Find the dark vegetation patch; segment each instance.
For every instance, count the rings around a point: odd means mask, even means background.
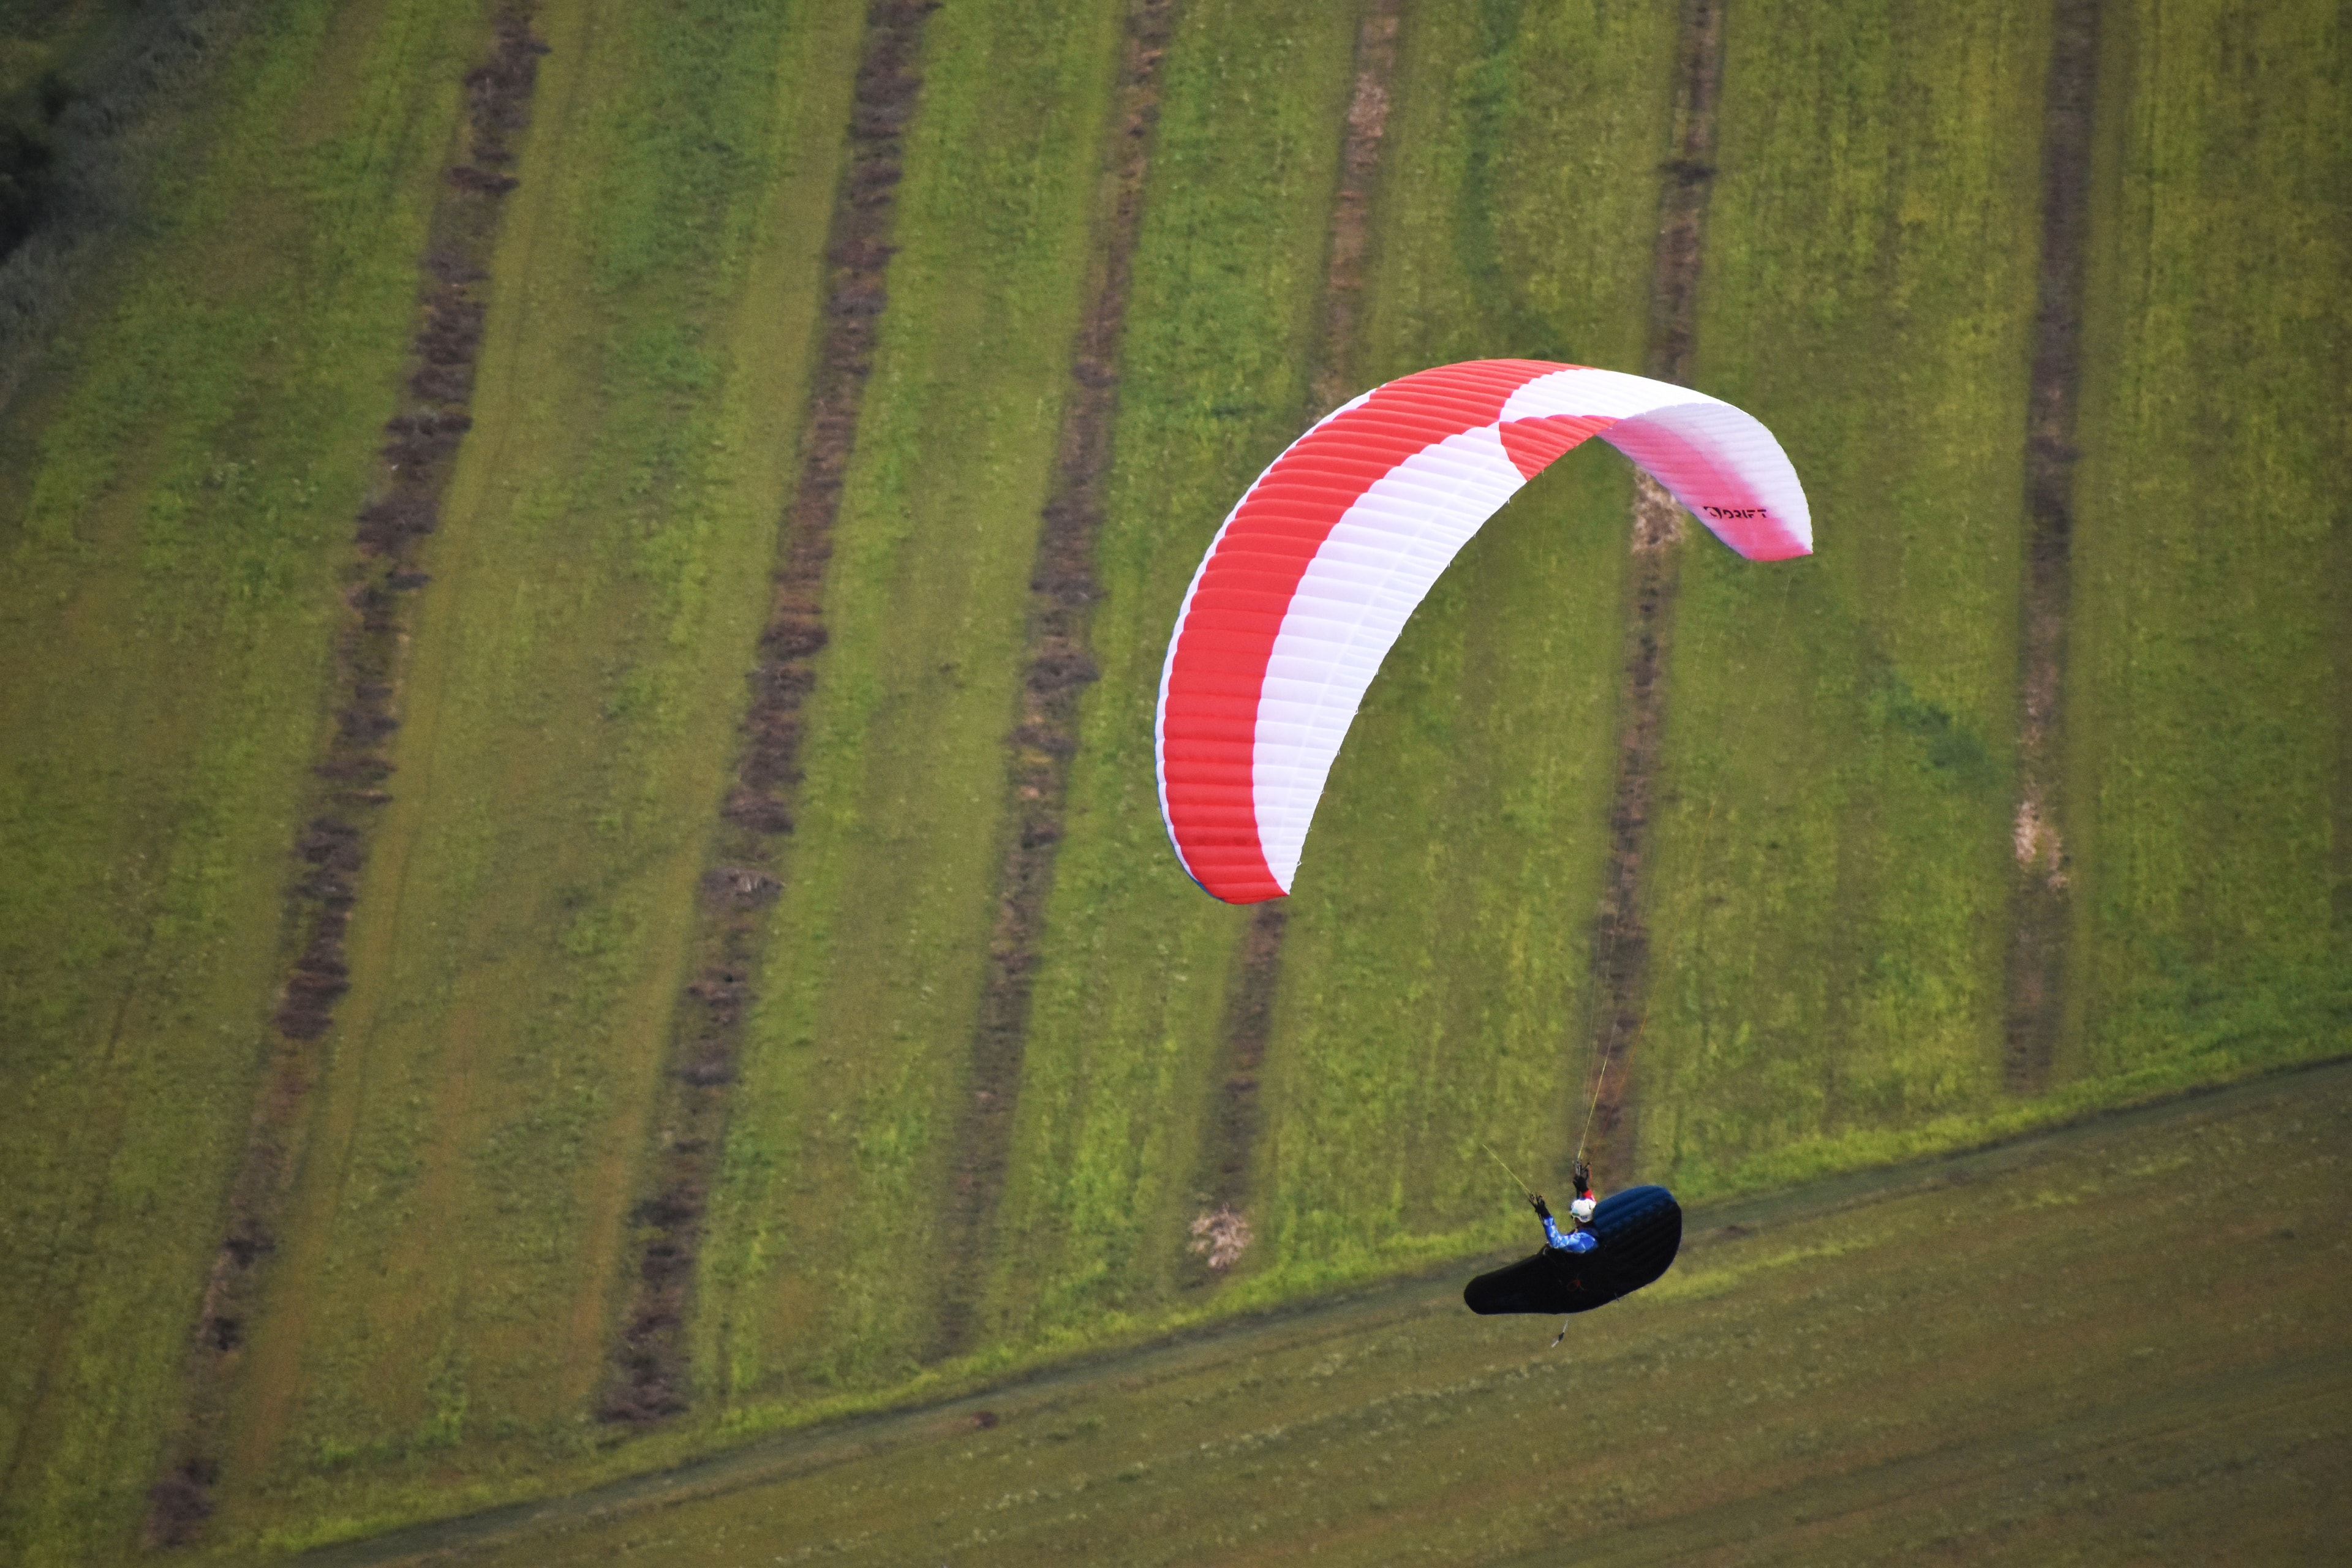
[[[373,499],[357,515],[343,599],[348,614],[336,640],[336,706],[310,816],[293,845],[289,904],[299,943],[271,1017],[276,1037],[244,1160],[231,1188],[227,1230],[211,1272],[194,1338],[188,1407],[165,1479],[152,1488],[147,1533],[152,1544],[167,1547],[194,1542],[209,1512],[226,1388],[260,1292],[257,1264],[275,1248],[272,1228],[291,1176],[308,1091],[320,1068],[314,1044],[331,1029],[335,1004],[350,989],[345,939],[369,848],[371,808],[388,803],[394,765],[376,750],[394,730],[405,626],[394,598],[429,582],[413,556],[437,524],[438,504],[460,442],[473,422],[462,406],[480,343],[486,303],[480,296],[505,190],[453,179],[433,215],[407,400],[385,426]],[[467,76],[475,162],[511,163],[509,138],[525,125],[539,58],[547,48],[531,34],[528,9],[517,5],[495,16],[488,61]]]
[[[964,1107],[957,1131],[945,1236],[954,1252],[942,1291],[935,1356],[954,1355],[971,1341],[1012,1145],[1033,986],[1066,797],[1069,761],[1077,749],[1079,695],[1098,677],[1087,638],[1096,592],[1095,549],[1113,456],[1120,352],[1135,244],[1139,234],[1160,90],[1160,68],[1174,27],[1178,0],[1133,0],[1127,17],[1121,72],[1110,111],[1116,132],[1108,141],[1088,301],[1074,345],[1053,485],[1045,507],[1032,575],[1024,671],[1009,745],[1006,816],[1009,826]]]
[[[1193,1198],[1200,1211],[1186,1237],[1188,1287],[1197,1289],[1220,1277],[1240,1259],[1251,1235],[1246,1220],[1252,1167],[1263,1124],[1258,1094],[1260,1075],[1271,1033],[1286,920],[1286,906],[1272,900],[1258,907],[1242,934],[1221,1042],[1216,1080],[1193,1184]],[[1360,23],[1355,48],[1355,77],[1347,113],[1327,247],[1327,265],[1316,361],[1309,378],[1310,418],[1319,417],[1357,393],[1354,350],[1370,249],[1370,224],[1389,110],[1400,26],[1401,0],[1372,0]]]
[[[668,1102],[656,1124],[652,1194],[632,1213],[635,1279],[598,1418],[643,1429],[687,1409],[688,1388],[685,1328],[708,1197],[717,1168],[744,1016],[752,999],[763,912],[781,892],[780,841],[791,833],[803,707],[817,680],[814,660],[827,642],[822,606],[827,560],[887,296],[895,188],[901,176],[901,137],[919,101],[922,28],[937,0],[877,0],[869,8],[853,99],[848,153],[828,232],[829,291],[803,437],[803,462],[785,523],[771,615],[760,640],[735,781],[722,807],[697,940],[696,973],[677,1004]]]
[[[0,402],[4,404],[35,348],[89,268],[89,247],[119,237],[136,221],[149,127],[160,114],[194,99],[257,7],[252,0],[113,0],[100,4],[10,6],[0,26],[27,62],[42,62],[21,79],[0,79]]]
[[[1885,668],[1870,698],[1870,708],[1891,728],[1916,742],[1919,763],[1949,784],[1970,789],[1990,785],[1999,777],[1999,767],[1982,738],[1954,717],[1948,709],[1919,697],[1896,671]]]
[[[15,250],[37,226],[52,195],[51,172],[57,156],[47,135],[17,123],[0,122],[0,257]]]
[[[206,1458],[190,1458],[181,1463],[149,1490],[150,1510],[147,1534],[150,1546],[165,1548],[187,1545],[197,1539],[205,1521],[215,1511],[211,1492],[218,1478],[218,1464]]]
[[[1591,947],[1594,987],[1590,1045],[1594,1075],[1579,1147],[1614,1185],[1630,1178],[1635,1155],[1631,1065],[1639,1042],[1648,983],[1650,936],[1643,913],[1644,868],[1666,715],[1666,661],[1671,646],[1684,531],[1680,510],[1668,493],[1644,474],[1637,478],[1632,542],[1631,604],[1619,705],[1619,742],[1609,821],[1609,848]],[[1677,45],[1672,153],[1663,164],[1646,374],[1687,384],[1693,354],[1723,56],[1720,0],[1686,0]]]
[[[2018,799],[2013,831],[2012,931],[2007,970],[2004,1071],[2009,1089],[2032,1093],[2045,1086],[2063,1016],[2064,957],[2071,921],[2067,852],[2063,837],[2063,693],[2071,572],[2074,449],[2099,23],[2098,0],[2061,0],[2055,11],[2045,93],[2042,229],[2025,460],[2027,550],[2019,635]]]
[[[1654,265],[1651,341],[1646,373],[1660,379],[1685,384],[1696,343],[1696,330],[1708,195],[1715,174],[1716,121],[1723,64],[1721,0],[1686,0],[1677,43],[1672,153],[1661,165],[1660,223]]]

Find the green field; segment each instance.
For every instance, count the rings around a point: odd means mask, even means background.
[[[1518,1222],[1480,1136],[1543,1185],[1563,1172],[1580,1120],[1591,913],[1598,900],[1614,751],[1631,468],[1597,446],[1561,461],[1468,545],[1397,644],[1337,764],[1298,879],[1268,1061],[1265,1293],[1374,1275],[1412,1260],[1492,1247]],[[1658,153],[1668,141],[1674,34],[1670,16],[1598,5],[1549,16],[1534,7],[1460,5],[1410,16],[1397,73],[1368,320],[1355,380],[1368,384],[1446,360],[1519,353],[1606,366],[1639,366],[1644,352]]]
[[[1342,10],[1307,5],[1202,4],[1187,9],[1166,76],[1148,207],[1134,261],[1108,507],[1097,554],[1102,586],[1092,633],[1101,679],[1087,695],[1033,1012],[1000,1260],[986,1310],[1009,1342],[1083,1338],[1122,1315],[1163,1310],[1181,1279],[1200,1141],[1213,1092],[1223,1001],[1245,915],[1202,898],[1167,852],[1152,783],[1150,724],[1167,618],[1230,500],[1314,412],[1307,408],[1326,233],[1355,27]]]
[[[808,445],[867,5],[858,0],[545,0],[473,395],[436,532],[415,562],[432,582],[404,601],[390,800],[374,816],[333,1029],[299,1057],[295,1163],[241,1347],[222,1357],[207,1552],[250,1560],[520,1498],[560,1498],[824,1421],[970,1394],[1028,1414],[939,1449],[904,1519],[863,1513],[874,1473],[828,1461],[679,1528],[876,1559],[957,1549],[1002,1561],[1099,1553],[1113,1521],[1158,1520],[1160,1557],[1511,1559],[1549,1530],[1635,1558],[1763,1532],[1871,1551],[2063,1554],[2106,1518],[2082,1489],[2035,1501],[1973,1476],[2042,1450],[2004,1403],[2063,1373],[2049,1439],[2131,1477],[2207,1475],[2187,1444],[2099,1425],[2101,1389],[2135,1388],[2134,1430],[2168,1433],[2209,1394],[2256,1425],[2267,1394],[2228,1405],[2230,1373],[2341,1379],[2340,1258],[2263,1251],[2250,1289],[2278,1301],[2203,1367],[2139,1389],[2170,1154],[2050,1152],[2071,1174],[2000,1189],[2001,1211],[2085,1282],[2070,1304],[1935,1321],[1916,1353],[1891,1342],[1838,1369],[1823,1330],[1897,1320],[1951,1280],[2011,1272],[1958,1195],[1913,1193],[1785,1240],[1782,1220],[1830,1200],[1793,1184],[2352,1049],[2352,123],[2342,28],[2317,5],[2106,10],[2087,224],[2063,784],[2073,930],[2051,1087],[2021,1097],[2004,1079],[2029,374],[2043,185],[2044,8],[1930,15],[1856,0],[1727,8],[1693,380],[1764,418],[1804,477],[1820,553],[1739,563],[1695,527],[1682,551],[1643,900],[1653,938],[1629,1132],[1604,1185],[1657,1179],[1726,1215],[1765,1191],[1760,1239],[1712,1238],[1590,1361],[1529,1358],[1401,1279],[1518,1240],[1518,1199],[1477,1143],[1550,1186],[1582,1127],[1597,991],[1592,941],[1626,710],[1630,469],[1596,443],[1534,484],[1466,550],[1401,639],[1332,773],[1289,909],[1244,1148],[1219,1143],[1249,918],[1194,889],[1168,853],[1150,773],[1151,706],[1168,626],[1201,550],[1249,478],[1321,410],[1318,381],[1363,387],[1428,363],[1531,354],[1638,369],[1650,344],[1663,163],[1672,151],[1678,24],[1622,0],[1429,0],[1402,5],[1393,68],[1359,81],[1361,6],[1189,0],[1155,69],[1084,691],[977,1315],[944,1352],[948,1227],[1009,837],[1041,510],[1055,485],[1076,335],[1097,287],[1134,0],[961,0],[922,21],[921,79],[744,1034],[682,1324],[688,1413],[648,1433],[597,1415],[648,1227],[681,994]],[[466,158],[467,73],[489,47],[494,7],[452,0],[257,0],[224,31],[199,94],[165,99],[134,204],[0,405],[0,1560],[108,1562],[135,1551],[149,1490],[191,1427],[190,1342],[299,942],[292,850],[340,701],[335,642],[358,570],[350,521],[381,481],[380,426],[404,404],[442,168]],[[2323,1155],[2293,1113],[2188,1113],[2229,1180],[2288,1207],[2318,1204]],[[1332,226],[1351,112],[1381,117],[1360,291],[1335,318]],[[2337,1475],[2342,1436],[2248,1436],[2267,1484],[2228,1483],[2284,1531],[2314,1514],[2305,1480]],[[8,92],[46,60],[104,53],[103,6],[0,17]],[[1187,1249],[1217,1181],[1241,1193],[1254,1239],[1229,1273]],[[1527,1471],[1511,1436],[1594,1406],[1644,1443],[1591,1453],[1570,1420]],[[1267,1368],[1140,1347],[1247,1319]],[[2211,1540],[2134,1480],[2116,1528]],[[1071,1358],[1139,1386],[1050,1412]],[[1723,1478],[1698,1503],[1657,1490],[1639,1456]],[[1248,1316],[1364,1289],[1370,1317]]]

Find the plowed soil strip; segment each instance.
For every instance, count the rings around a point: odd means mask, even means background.
[[[1206,1284],[1237,1261],[1247,1240],[1251,1172],[1262,1122],[1257,1100],[1259,1078],[1270,1036],[1287,917],[1282,904],[1261,905],[1242,935],[1223,1034],[1213,1101],[1206,1121],[1193,1191],[1202,1209],[1188,1240],[1193,1286]],[[1360,26],[1355,49],[1356,76],[1348,110],[1329,235],[1321,330],[1310,385],[1316,418],[1354,395],[1353,348],[1365,279],[1370,225],[1398,43],[1402,0],[1370,0]]]
[[[1066,799],[1070,759],[1077,748],[1079,692],[1097,677],[1087,635],[1096,588],[1094,552],[1113,454],[1120,344],[1160,92],[1160,68],[1175,23],[1179,0],[1133,0],[1128,17],[1119,88],[1112,100],[1115,133],[1106,153],[1098,253],[1091,271],[1092,297],[1077,332],[1058,447],[1056,475],[1045,509],[1033,575],[1026,658],[1016,725],[1008,740],[1008,837],[963,1113],[957,1132],[947,1235],[956,1249],[944,1283],[934,1355],[951,1356],[971,1343],[1012,1142],[1032,993]]]
[[[1594,989],[1591,1048],[1596,1079],[1589,1085],[1590,1157],[1619,1184],[1631,1177],[1635,1155],[1631,1067],[1639,1045],[1648,974],[1649,936],[1642,912],[1643,878],[1666,712],[1665,667],[1671,644],[1684,531],[1678,506],[1648,475],[1639,475],[1633,517],[1632,614],[1627,629],[1619,749],[1610,816],[1610,849],[1592,939]],[[1647,375],[1686,384],[1696,342],[1696,321],[1722,63],[1721,0],[1687,0],[1678,43],[1672,153],[1664,164]]]
[[[2018,754],[2019,793],[2013,827],[2012,937],[2007,969],[2005,1079],[2012,1092],[2034,1093],[2047,1079],[2063,1014],[2064,959],[2070,919],[2068,858],[2063,835],[2063,681],[2071,587],[2072,475],[2075,426],[2099,16],[2098,0],[2057,0],[2045,99],[2042,226],[2034,358],[2031,373],[2025,466],[2027,558],[2021,609]]]
[[[299,1159],[308,1093],[322,1067],[317,1042],[330,1030],[335,1003],[348,988],[344,940],[370,845],[372,810],[392,799],[383,785],[393,769],[375,749],[398,725],[396,699],[407,628],[401,602],[430,580],[415,564],[421,541],[437,527],[439,503],[470,418],[467,411],[487,308],[486,268],[494,251],[503,196],[514,188],[512,139],[524,128],[543,44],[531,35],[530,6],[515,4],[495,16],[489,56],[464,78],[470,137],[467,161],[451,166],[430,226],[413,373],[401,412],[387,423],[372,500],[357,518],[355,559],[345,574],[347,618],[337,638],[337,723],[315,773],[320,781],[296,845],[289,920],[301,939],[273,1016],[275,1039],[244,1158],[231,1190],[226,1233],[211,1271],[191,1352],[187,1411],[167,1450],[167,1473],[152,1489],[147,1535],[152,1547],[191,1542],[211,1511],[220,1428],[248,1322],[263,1285],[262,1268]]]
[[[701,883],[706,907],[697,939],[695,972],[675,1017],[671,1094],[656,1125],[652,1193],[632,1215],[638,1233],[629,1253],[636,1279],[599,1416],[643,1427],[685,1410],[688,1302],[709,1186],[717,1170],[743,1017],[751,1003],[765,910],[780,892],[780,843],[791,831],[802,711],[816,680],[815,657],[826,641],[822,605],[828,558],[884,305],[903,132],[918,104],[923,26],[937,0],[877,0],[868,11],[849,125],[849,153],[829,226],[827,324],[813,377],[801,474],[783,527],[776,586],[744,725],[746,743],[715,840],[713,864]]]

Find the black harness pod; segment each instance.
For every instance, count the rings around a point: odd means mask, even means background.
[[[1515,1313],[1561,1315],[1593,1310],[1654,1281],[1665,1272],[1678,1252],[1683,1218],[1678,1204],[1664,1187],[1645,1184],[1619,1192],[1601,1201],[1587,1227],[1599,1242],[1593,1251],[1578,1255],[1548,1247],[1528,1258],[1475,1278],[1465,1289],[1465,1301],[1473,1311],[1486,1315]]]

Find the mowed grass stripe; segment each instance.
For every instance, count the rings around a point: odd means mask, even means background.
[[[0,421],[0,544],[9,563],[0,639],[0,1071],[10,1112],[0,1136],[0,1556],[25,1563],[101,1561],[131,1545],[170,1423],[229,1173],[242,1148],[289,930],[282,915],[296,815],[325,714],[340,564],[405,348],[418,251],[478,13],[467,5],[275,6],[233,46],[201,110],[170,130],[146,189],[150,226],[101,268]]]
[[[695,880],[725,780],[788,482],[848,77],[819,15],[804,35],[765,8],[710,3],[655,14],[626,6],[548,6],[538,22],[551,46],[495,261],[487,342],[465,445],[433,549],[394,759],[401,768],[351,935],[352,975],[267,1312],[254,1328],[219,1529],[229,1542],[316,1540],[433,1509],[455,1479],[484,1485],[582,1452],[617,1293],[624,1222],[691,931]]]
[[[1599,892],[1618,714],[1630,467],[1599,446],[1571,454],[1521,493],[1465,549],[1396,643],[1333,768],[1296,883],[1265,1084],[1270,1129],[1260,1160],[1262,1191],[1260,1278],[1236,1287],[1240,1300],[1368,1277],[1422,1258],[1478,1250],[1526,1233],[1518,1195],[1477,1143],[1485,1138],[1528,1180],[1549,1185],[1573,1148],[1570,1105],[1585,1079],[1591,919]],[[1463,5],[1408,15],[1393,88],[1360,366],[1365,385],[1432,363],[1489,355],[1525,355],[1621,368],[1642,364],[1657,211],[1657,164],[1668,147],[1675,31],[1673,15]]]
[[[814,657],[824,644],[824,594],[833,538],[885,302],[903,129],[919,100],[922,26],[931,7],[917,0],[867,5],[861,37],[835,39],[834,57],[855,63],[849,124],[836,169],[825,241],[825,300],[799,427],[799,469],[780,537],[771,602],[741,726],[744,740],[701,887],[706,907],[695,941],[694,976],[677,1003],[669,1087],[654,1127],[627,1265],[635,1280],[614,1351],[614,1369],[598,1418],[645,1426],[685,1410],[691,1392],[687,1360],[705,1207],[720,1160],[745,1009],[756,993],[765,910],[782,884],[773,873],[800,777],[801,710],[815,683]]]
[[[966,1102],[956,1131],[946,1274],[933,1355],[952,1356],[971,1346],[995,1249],[997,1220],[1020,1097],[1031,990],[1067,800],[1068,758],[1077,747],[1079,698],[1095,676],[1088,633],[1096,585],[1094,554],[1114,452],[1118,359],[1159,109],[1160,71],[1173,31],[1176,0],[1130,0],[1094,218],[1097,253],[1090,263],[1058,432],[1057,469],[1037,537],[1016,725],[1008,738],[1005,843],[980,1010],[972,1040]]]
[[[2076,474],[2075,605],[2069,674],[2071,874],[2076,881],[2074,1003],[2054,1074],[2080,1095],[2200,1081],[2352,1047],[2352,882],[2347,882],[2352,717],[2352,555],[2344,498],[2352,489],[2345,407],[2352,335],[2342,283],[2352,261],[2352,51],[2338,12],[2324,5],[2208,3],[2181,6],[2109,4],[2102,8],[2101,121]]]
[[[986,1331],[1004,1344],[1086,1341],[1166,1310],[1178,1281],[1193,1172],[1243,913],[1215,902],[1186,879],[1168,846],[1154,786],[1151,727],[1160,668],[1176,606],[1206,544],[1241,489],[1302,427],[1356,25],[1345,7],[1191,0],[1170,48],[1121,361],[1116,458],[1096,553],[1098,595],[1090,635],[1100,679],[1083,699],[1055,881],[1031,1005],[1024,1090],[998,1230],[1003,1238],[984,1310]]]
[[[322,739],[302,834],[289,849],[310,869],[293,886],[291,916],[300,945],[270,1019],[277,1035],[251,1115],[246,1150],[230,1186],[190,1354],[184,1409],[152,1500],[145,1538],[149,1547],[184,1547],[200,1535],[212,1507],[224,1420],[247,1326],[267,1281],[265,1268],[298,1167],[322,1037],[331,1029],[334,1003],[348,988],[345,940],[371,839],[372,818],[391,795],[377,785],[393,769],[375,751],[396,721],[390,714],[411,626],[402,601],[430,581],[414,563],[420,541],[431,532],[465,429],[485,306],[473,291],[485,279],[511,176],[493,173],[512,162],[511,135],[526,125],[541,43],[522,14],[503,6],[494,14],[484,58],[466,72],[464,163],[447,167],[421,260],[413,374],[380,450],[342,580],[347,616],[335,633],[334,729]]]
[[[1754,413],[1776,431],[1809,490],[1818,554],[1759,570],[1702,540],[1684,564],[1666,750],[1667,795],[1655,833],[1649,909],[1654,942],[1644,1045],[1640,1173],[1692,1195],[1891,1156],[1912,1133],[1957,1138],[2001,1104],[2001,1037],[2026,380],[2033,304],[2040,196],[2039,138],[2047,18],[1958,12],[1928,19],[1862,0],[1730,12],[1695,384]]]
[[[940,1288],[940,1222],[1003,852],[1004,738],[1014,719],[1031,571],[1085,276],[1102,136],[1125,6],[1108,0],[1057,13],[1003,0],[945,8],[926,22],[921,107],[905,136],[887,310],[834,545],[817,687],[805,710],[797,829],[763,966],[763,999],[751,1023],[704,1252],[693,1359],[726,1399],[793,1399],[905,1378],[930,1343]]]

